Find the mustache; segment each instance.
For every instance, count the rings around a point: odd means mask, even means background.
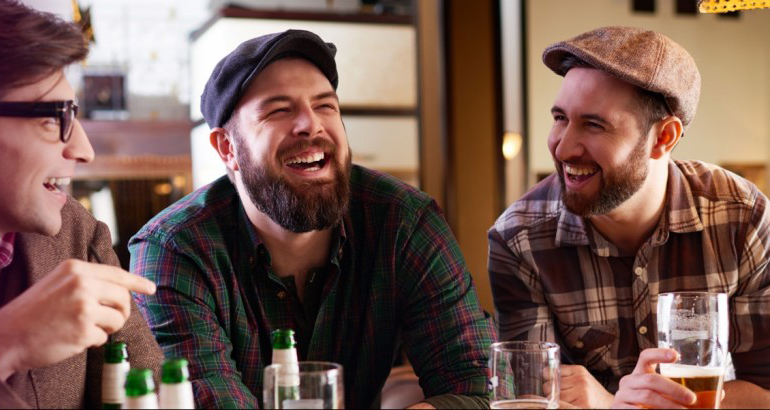
[[[293,157],[302,152],[310,148],[319,148],[325,153],[335,156],[337,151],[336,145],[326,139],[318,137],[311,140],[302,139],[295,143],[280,148],[277,153],[277,157],[283,160]]]

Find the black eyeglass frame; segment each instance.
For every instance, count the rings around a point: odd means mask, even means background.
[[[60,132],[60,139],[63,143],[67,143],[71,136],[75,118],[76,118],[79,106],[72,100],[64,101],[17,102],[12,102],[0,101],[0,117],[39,118],[44,118],[48,117],[57,119],[59,124]]]

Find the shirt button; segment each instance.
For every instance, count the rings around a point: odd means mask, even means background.
[[[285,291],[280,291],[277,293],[277,297],[282,300],[286,298],[287,294]]]
[[[584,347],[584,343],[581,341],[577,341],[575,344],[575,348],[580,349],[582,349]]]
[[[637,276],[641,276],[644,272],[646,270],[642,267],[636,267],[635,269],[635,273]]]
[[[646,334],[648,330],[646,326],[640,326],[638,330],[641,335],[642,333],[642,335]]]

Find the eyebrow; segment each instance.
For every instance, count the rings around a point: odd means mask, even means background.
[[[277,95],[268,98],[260,102],[259,105],[261,107],[271,104],[279,102],[289,102],[293,99],[286,95]],[[333,98],[338,101],[339,101],[338,95],[333,90],[328,92],[324,92],[311,97],[313,101],[329,98]]]
[[[589,114],[584,114],[580,115],[580,118],[586,120],[590,120],[601,123],[606,126],[610,126],[612,124],[600,115],[591,113],[587,113]],[[556,105],[551,108],[551,113],[566,114],[564,110]]]

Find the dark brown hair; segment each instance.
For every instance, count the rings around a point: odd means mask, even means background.
[[[636,113],[637,119],[639,123],[639,128],[643,135],[646,135],[654,124],[660,120],[672,114],[669,109],[664,96],[662,94],[649,91],[637,86],[633,86],[637,92],[637,98],[635,98],[635,107],[632,107]],[[561,63],[562,72],[566,74],[571,68],[579,67],[590,68],[597,68],[573,55],[568,55]]]
[[[31,84],[73,63],[84,59],[88,53],[88,46],[80,29],[74,24],[66,21],[53,14],[35,10],[15,0],[0,0],[0,62],[0,97],[11,89]]]

